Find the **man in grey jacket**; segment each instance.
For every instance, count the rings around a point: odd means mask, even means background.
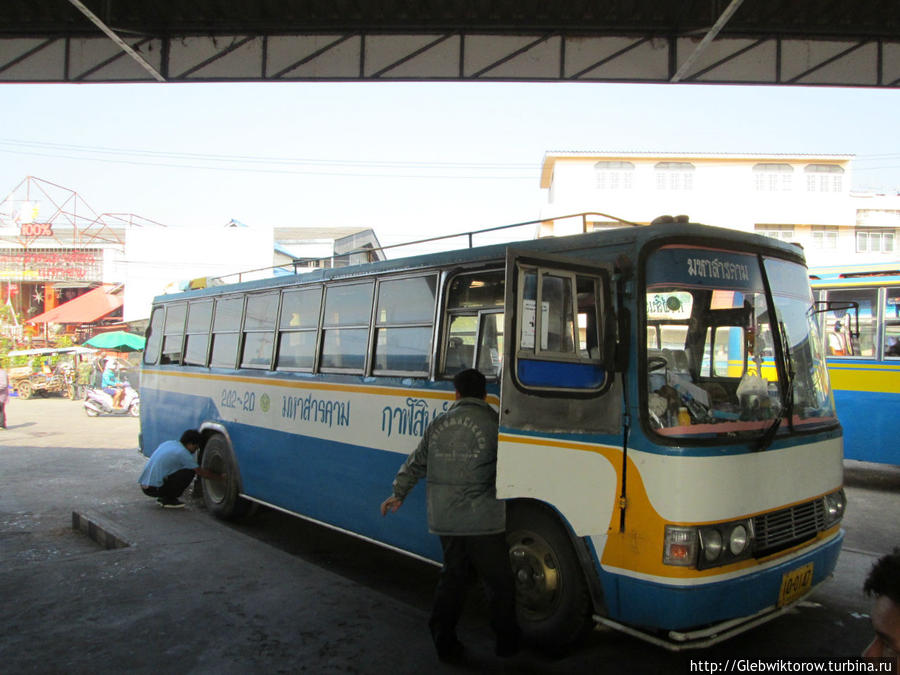
[[[393,494],[381,504],[381,515],[396,512],[420,478],[427,475],[428,524],[431,532],[440,536],[444,559],[435,595],[429,625],[440,660],[455,661],[461,658],[464,648],[456,636],[456,626],[463,607],[470,566],[474,568],[482,579],[489,602],[492,627],[497,637],[496,651],[499,656],[510,656],[518,652],[519,632],[515,612],[515,589],[505,537],[506,518],[505,503],[496,498],[496,475],[498,416],[486,401],[486,379],[478,370],[470,369],[458,373],[454,379],[456,401],[446,413],[434,419],[425,432],[423,439],[400,468],[393,483]]]

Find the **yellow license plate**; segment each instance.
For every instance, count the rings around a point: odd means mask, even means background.
[[[813,563],[811,562],[794,570],[784,573],[781,584],[777,606],[781,607],[792,602],[809,591],[812,585],[813,573]]]

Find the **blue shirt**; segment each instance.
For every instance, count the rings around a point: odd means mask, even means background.
[[[161,487],[165,478],[181,469],[197,469],[198,465],[194,455],[190,452],[178,441],[172,440],[161,443],[150,457],[138,481],[141,486]]]
[[[114,387],[120,381],[118,377],[115,372],[111,369],[106,368],[103,372],[102,377],[102,388]]]

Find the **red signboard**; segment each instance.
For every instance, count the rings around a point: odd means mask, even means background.
[[[0,249],[0,280],[37,282],[48,281],[96,281],[102,279],[102,266],[103,256],[102,251],[86,249]]]
[[[20,227],[20,234],[24,237],[53,237],[52,224],[48,223],[39,223],[33,222],[31,223],[23,223]]]

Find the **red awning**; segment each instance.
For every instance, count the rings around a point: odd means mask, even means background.
[[[94,289],[39,315],[27,320],[27,323],[89,323],[106,316],[123,305],[122,285],[105,285]]]

